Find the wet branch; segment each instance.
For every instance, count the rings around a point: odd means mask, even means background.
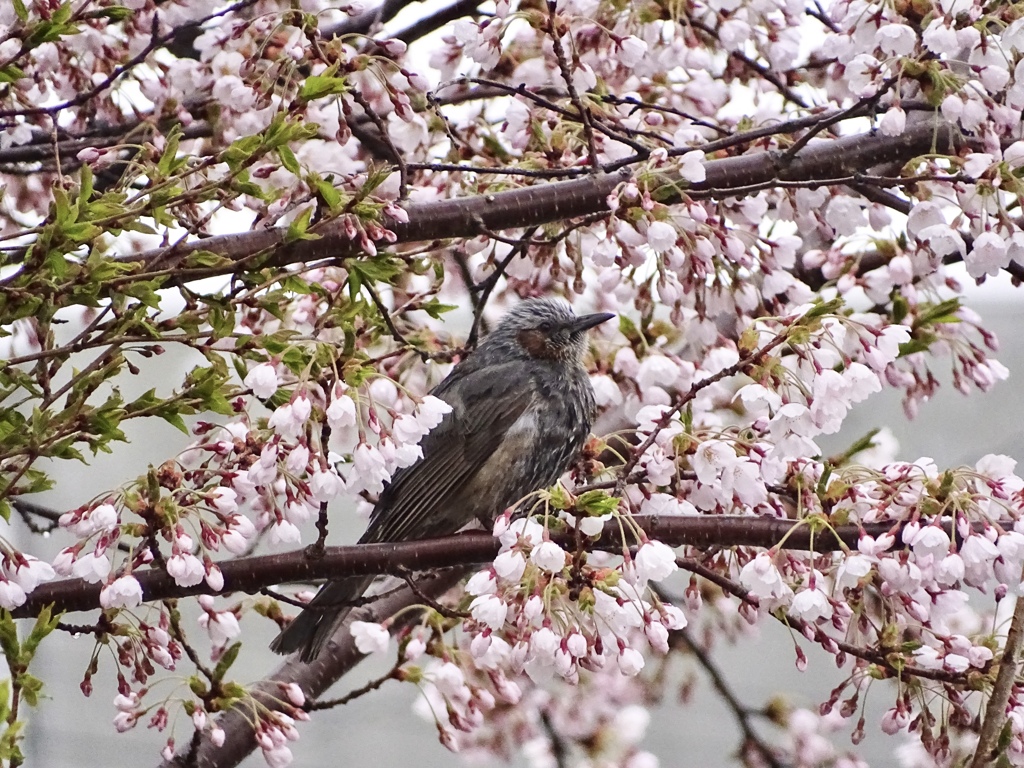
[[[218,563],[224,577],[224,590],[215,593],[204,583],[191,587],[180,587],[164,570],[153,568],[134,571],[147,602],[203,594],[256,593],[267,587],[288,582],[307,582],[318,579],[387,574],[401,576],[410,571],[421,571],[488,563],[499,553],[500,543],[487,532],[469,532],[447,537],[405,542],[324,547],[322,555],[310,556],[305,550],[224,560]],[[794,520],[740,516],[634,516],[631,520],[651,538],[672,546],[719,547],[746,546],[768,548],[784,543],[785,549],[824,552],[855,548],[862,532],[875,537],[894,531],[899,542],[900,524],[883,523],[836,526],[832,529],[812,531],[811,526]],[[74,578],[41,584],[13,614],[18,618],[32,617],[49,604],[59,612],[98,610],[101,585]],[[602,535],[588,546],[591,550],[621,552],[625,545],[618,522],[608,522]],[[567,547],[576,544],[572,532],[550,537]],[[952,530],[950,519],[943,524],[947,532]]]

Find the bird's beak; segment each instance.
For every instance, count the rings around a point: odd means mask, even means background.
[[[609,320],[617,316],[612,313],[597,313],[580,316],[568,327],[571,334],[581,333]]]

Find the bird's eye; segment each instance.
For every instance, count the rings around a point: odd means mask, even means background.
[[[538,329],[545,334],[550,333],[553,329],[553,324],[549,321],[544,321],[539,324]]]

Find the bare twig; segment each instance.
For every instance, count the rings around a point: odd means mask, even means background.
[[[742,732],[744,741],[743,748],[755,750],[765,764],[771,768],[784,768],[771,748],[761,737],[754,728],[751,721],[750,712],[737,697],[712,659],[694,639],[686,628],[677,632],[673,636],[683,643],[707,674],[715,688],[735,718]]]
[[[900,79],[894,75],[883,82],[876,93],[861,99],[850,107],[822,120],[797,140],[786,152],[783,158],[783,162],[788,162],[795,158],[800,151],[819,133],[853,114],[861,111],[878,103],[881,99]]]
[[[363,286],[369,294],[392,338],[402,346],[407,347],[411,346],[394,324],[389,312],[383,303],[376,290],[370,281],[364,281]]]
[[[413,572],[407,569],[403,569],[398,573],[411,591],[422,600],[424,604],[445,618],[456,620],[462,620],[467,618],[471,615],[467,612],[454,610],[445,606],[434,600],[422,591],[419,584],[415,578]]]
[[[548,0],[548,8],[547,31],[552,42],[552,47],[562,78],[566,85],[569,97],[578,114],[586,141],[589,164],[592,172],[596,172],[599,167],[598,155],[595,140],[593,122],[589,108],[583,103],[573,81],[572,71],[561,40],[563,32],[559,27],[557,10],[555,0]]]
[[[344,696],[330,699],[307,701],[303,707],[305,711],[309,712],[329,709],[344,705],[366,694],[376,690],[383,686],[386,682],[395,678],[401,663],[401,661],[388,672],[351,691]]]
[[[529,241],[537,230],[534,228],[525,234],[520,243],[514,247],[496,267],[494,272],[481,284],[475,287],[480,291],[475,303],[473,323],[466,344],[469,349],[475,348],[483,320],[483,314],[492,292],[497,283],[504,274],[511,261],[518,256],[525,254],[529,246]]]

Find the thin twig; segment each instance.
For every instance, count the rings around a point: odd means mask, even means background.
[[[737,697],[712,659],[694,639],[686,628],[674,633],[674,637],[683,643],[705,671],[716,689],[735,718],[744,737],[744,747],[751,747],[757,751],[765,763],[771,768],[784,768],[771,748],[757,733],[751,722],[750,712]]]
[[[585,139],[591,172],[596,172],[599,168],[599,162],[590,110],[582,101],[573,81],[572,72],[564,49],[561,42],[561,31],[558,27],[558,15],[555,0],[548,0],[548,9],[547,30],[552,42],[552,48],[562,77],[566,85],[570,100],[576,109],[582,126]]]
[[[456,620],[462,620],[470,617],[469,612],[458,611],[447,607],[441,604],[424,593],[419,587],[413,577],[415,573],[408,569],[403,568],[399,570],[399,575],[414,594],[422,600],[425,604],[445,618]]]
[[[383,675],[368,682],[364,685],[339,698],[307,701],[302,708],[307,712],[322,710],[344,705],[355,699],[378,689],[389,680],[396,678],[400,663]]]
[[[556,729],[550,715],[550,712],[542,708],[540,716],[544,730],[548,737],[551,754],[555,762],[556,768],[569,768],[569,747],[564,738]]]
[[[363,283],[363,287],[366,289],[377,309],[382,319],[393,339],[401,345],[407,347],[412,346],[398,330],[394,324],[389,312],[383,303],[375,289],[369,281]]]
[[[833,32],[837,34],[841,34],[842,30],[828,14],[824,9],[818,0],[814,0],[815,11],[807,7],[805,11],[808,15],[817,20],[827,27]]]
[[[189,659],[200,673],[201,672],[209,681],[213,682],[215,678],[214,672],[203,663],[195,649],[191,647],[181,627],[176,608],[168,601],[163,601],[168,616],[170,633],[173,638],[177,640],[184,650]]]
[[[877,104],[881,99],[899,80],[899,76],[892,76],[884,81],[877,92],[861,99],[850,107],[821,120],[819,124],[809,130],[795,142],[783,155],[782,162],[787,163],[793,160],[803,147],[822,131],[850,116],[861,111],[867,107]]]
[[[8,501],[14,509],[18,512],[26,526],[35,534],[47,534],[56,529],[59,525],[60,512],[19,498],[13,498]],[[40,517],[48,522],[44,525],[40,525],[34,521],[32,517]]]
[[[364,113],[369,117],[380,133],[380,138],[389,149],[392,161],[398,169],[400,181],[399,186],[399,200],[406,200],[408,196],[408,168],[403,157],[393,141],[382,118],[375,111],[359,90],[352,87],[346,94],[363,109]]]
[[[729,52],[730,57],[740,62],[759,76],[773,85],[785,99],[806,109],[811,106],[774,72],[766,66],[737,50]],[[688,22],[693,28],[702,32],[721,45],[718,35],[718,30],[712,28],[701,21],[690,18]]]
[[[534,227],[524,235],[524,239],[518,246],[514,247],[498,265],[493,273],[481,284],[477,286],[481,291],[476,303],[473,322],[466,346],[470,349],[475,348],[480,330],[484,311],[491,294],[498,281],[503,275],[508,266],[514,258],[525,253],[528,249],[528,242],[538,228]]]

